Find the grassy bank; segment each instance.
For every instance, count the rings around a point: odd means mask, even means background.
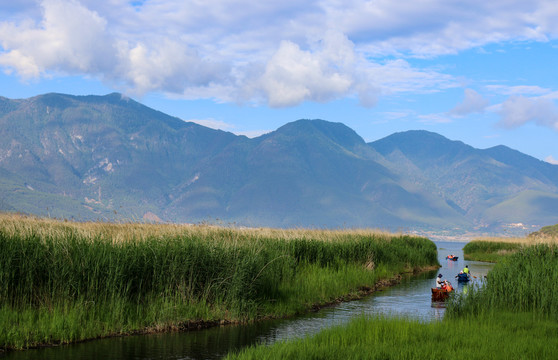
[[[0,348],[23,348],[45,344],[65,343],[103,336],[149,331],[160,331],[225,322],[245,322],[267,317],[282,317],[306,311],[314,306],[334,302],[344,297],[355,297],[370,290],[379,280],[391,278],[400,273],[437,265],[436,247],[429,239],[367,231],[276,230],[272,229],[233,229],[204,226],[88,223],[73,223],[6,215],[0,217],[0,285]]]
[[[539,244],[523,248],[496,264],[488,274],[485,280],[486,286],[480,291],[470,291],[467,297],[456,298],[452,305],[450,315],[470,314],[481,315],[495,311],[526,312],[532,312],[558,320],[558,246],[552,245]]]
[[[489,241],[476,240],[468,243],[464,246],[463,251],[465,260],[470,260],[490,262],[496,262],[500,261],[505,257],[509,256],[517,252],[525,245],[519,242]]]
[[[525,237],[490,237],[478,238],[471,241],[463,248],[465,260],[471,260],[491,262],[497,262],[504,258],[517,252],[523,247],[542,244],[551,245],[558,245],[558,237],[556,237],[545,235],[539,235],[535,232]]]
[[[345,326],[327,329],[312,337],[266,346],[251,347],[237,354],[231,354],[225,359],[259,359],[389,359],[445,359],[468,360],[513,359],[555,359],[558,337],[548,335],[558,333],[558,323],[549,319],[535,317],[530,314],[518,314],[502,313],[497,316],[482,319],[465,317],[450,321],[426,323],[408,319],[391,319],[367,316],[356,318]]]
[[[236,354],[230,354],[227,359],[333,359],[343,358],[360,359],[517,359],[555,359],[558,342],[558,248],[554,245],[541,244],[526,247],[498,262],[488,275],[484,289],[470,288],[466,295],[455,298],[449,303],[444,320],[426,323],[404,318],[391,319],[366,316],[354,319],[349,325],[329,329],[309,338],[279,343],[267,347],[261,346],[248,348]]]

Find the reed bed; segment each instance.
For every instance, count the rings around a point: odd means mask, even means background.
[[[525,245],[548,244],[558,244],[558,237],[547,236],[543,235],[530,235],[525,237],[484,237],[474,238],[473,241],[486,242],[514,243],[519,244]]]
[[[22,348],[44,344],[63,343],[109,335],[185,328],[195,324],[208,324],[220,321],[233,322],[251,321],[264,317],[284,316],[308,310],[313,306],[330,302],[400,273],[438,265],[435,246],[429,239],[362,230],[322,230],[238,229],[207,226],[138,224],[78,223],[2,214],[0,221],[0,326],[0,348]]]
[[[501,260],[505,257],[509,256],[515,253],[525,246],[527,246],[523,243],[517,242],[493,241],[483,241],[475,240],[466,244],[463,249],[465,260],[472,260],[490,262],[497,262]]]
[[[203,224],[199,225],[189,224],[149,224],[132,222],[126,223],[92,222],[71,222],[48,218],[43,218],[11,213],[0,213],[0,228],[7,234],[22,236],[31,233],[41,236],[58,237],[63,237],[69,229],[82,237],[96,239],[100,237],[110,239],[114,243],[143,240],[148,238],[190,235],[195,235],[210,241],[212,239],[223,240],[225,230],[230,230],[228,240],[231,244],[242,239],[276,239],[289,240],[305,238],[328,242],[337,242],[349,239],[348,235],[359,236],[374,236],[388,241],[395,236],[400,235],[374,229],[303,229],[249,228],[232,228]]]
[[[498,310],[518,312],[531,312],[539,314],[558,320],[558,246],[542,244],[526,247],[522,247],[516,252],[495,265],[493,269],[487,276],[482,289],[473,289],[465,296],[456,298],[451,304],[450,314],[482,314]]]
[[[226,360],[273,359],[390,359],[396,360],[425,359],[486,360],[497,359],[556,359],[558,323],[551,320],[526,314],[500,313],[496,316],[481,318],[458,318],[452,321],[439,321],[426,323],[406,318],[392,318],[365,316],[356,318],[346,325],[327,329],[314,336],[297,340],[276,343],[270,346],[253,346],[227,356]]]
[[[467,293],[452,298],[446,309],[446,315],[442,321],[424,322],[407,318],[392,318],[377,316],[362,316],[354,319],[349,324],[325,330],[311,337],[277,343],[270,346],[253,346],[236,353],[227,355],[227,359],[337,359],[341,358],[360,359],[511,359],[519,358],[530,359],[555,359],[558,340],[558,246],[546,244],[528,246],[519,245],[517,252],[497,263],[487,276],[482,287],[469,286]],[[481,249],[500,248],[500,244],[481,244]]]

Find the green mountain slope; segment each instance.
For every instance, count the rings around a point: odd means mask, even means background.
[[[489,208],[484,212],[485,221],[490,223],[511,224],[525,223],[526,224],[552,224],[558,220],[558,194],[554,194],[532,190],[526,190],[509,199],[501,202],[496,205]]]
[[[437,194],[475,223],[477,227],[489,229],[501,227],[511,223],[545,224],[552,218],[557,220],[555,211],[552,211],[553,200],[558,193],[558,166],[552,165],[503,146],[482,150],[473,148],[461,142],[449,140],[437,134],[424,131],[410,131],[402,133],[397,133],[370,144],[375,149],[391,162],[391,170],[412,181],[423,189]]]
[[[84,219],[95,219],[99,218],[140,219],[146,211],[159,211],[162,199],[169,195],[168,186],[177,184],[192,175],[192,166],[238,138],[232,134],[213,130],[191,123],[187,123],[151,109],[117,94],[79,97],[59,94],[48,94],[29,99],[9,101],[3,98],[0,115],[0,137],[10,140],[3,143],[0,148],[0,166],[25,179],[37,191],[70,198],[84,205],[81,215]],[[36,207],[43,208],[42,202],[36,201]],[[96,211],[87,211],[92,207],[97,207]],[[54,216],[62,216],[57,211]]]
[[[48,94],[32,98],[16,100],[0,99],[0,209],[79,220],[142,220],[146,214],[153,214],[165,221],[179,222],[220,221],[252,226],[313,227],[375,227],[389,229],[439,229],[460,231],[505,229],[512,223],[525,223],[527,227],[545,225],[554,219],[558,189],[558,166],[548,164],[503,146],[481,150],[427,131],[411,131],[395,134],[369,144],[346,125],[319,120],[300,120],[289,123],[266,135],[252,139],[186,122],[154,110],[118,94],[102,96],[75,96],[59,94]]]

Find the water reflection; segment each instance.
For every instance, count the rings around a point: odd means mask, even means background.
[[[123,359],[145,360],[168,359],[219,359],[229,352],[241,349],[252,344],[271,344],[277,341],[307,336],[318,332],[323,329],[348,322],[351,318],[364,314],[376,314],[409,316],[424,321],[435,321],[443,318],[445,310],[444,303],[431,302],[431,287],[435,287],[435,279],[438,273],[442,273],[444,278],[450,280],[458,292],[466,292],[469,285],[457,283],[455,277],[467,264],[474,277],[471,283],[479,282],[488,272],[493,264],[471,261],[464,261],[462,249],[466,242],[436,242],[438,249],[438,258],[442,267],[438,270],[414,276],[405,276],[399,285],[384,289],[365,299],[346,303],[292,319],[270,321],[248,326],[227,326],[191,332],[149,335],[106,339],[66,346],[9,353],[0,358],[4,360],[25,360],[32,359],[45,360],[60,359],[64,360]],[[453,254],[459,257],[457,261],[446,260],[447,254]]]

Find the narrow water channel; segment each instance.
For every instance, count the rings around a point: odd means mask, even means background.
[[[466,242],[445,242],[437,241],[439,262],[443,266],[438,270],[416,276],[407,276],[396,286],[384,289],[364,299],[345,303],[292,319],[269,321],[247,326],[225,326],[192,332],[146,335],[105,339],[71,345],[9,353],[0,356],[1,360],[66,360],[123,359],[146,360],[171,359],[220,359],[229,352],[254,344],[270,344],[279,340],[290,339],[310,335],[328,327],[345,323],[354,317],[363,314],[379,314],[408,316],[425,321],[435,321],[442,318],[445,310],[442,304],[432,302],[430,288],[434,286],[436,277],[439,272],[461,292],[467,288],[457,284],[455,276],[467,264],[472,274],[478,278],[473,281],[478,281],[484,277],[491,268],[493,264],[471,261],[464,262],[462,249]],[[458,261],[445,260],[449,253],[458,256]]]

